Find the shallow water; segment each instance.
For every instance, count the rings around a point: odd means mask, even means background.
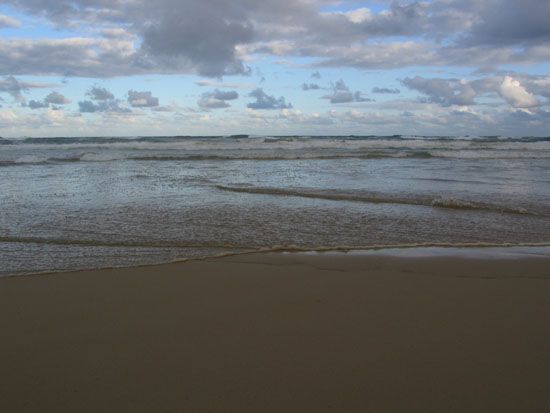
[[[0,275],[143,264],[278,246],[292,246],[303,249],[437,244],[510,245],[550,243],[550,139],[379,137],[287,137],[283,138],[261,137],[166,137],[162,138],[86,138],[2,140],[0,147]]]

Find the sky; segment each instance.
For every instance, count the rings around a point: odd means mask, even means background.
[[[0,0],[0,136],[123,136],[252,134],[269,135],[473,135],[550,136],[550,0],[433,0],[429,1],[227,0]]]

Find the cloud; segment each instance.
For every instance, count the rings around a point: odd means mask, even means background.
[[[85,94],[88,96],[92,99],[101,101],[110,100],[114,99],[114,95],[111,92],[104,88],[98,86],[94,86]]]
[[[375,87],[372,89],[372,93],[381,94],[399,94],[400,92],[400,90],[396,88],[387,88]]]
[[[71,103],[71,101],[61,94],[57,92],[53,91],[52,92],[48,94],[44,100],[45,103],[50,104],[59,105],[63,105]]]
[[[148,73],[152,71],[162,72],[159,67],[154,67],[145,60],[137,55],[132,41],[112,39],[79,38],[47,39],[0,39],[0,53],[3,57],[0,61],[0,74],[38,75],[94,77],[95,78]]]
[[[322,67],[395,68],[410,66],[461,66],[484,68],[521,62],[543,63],[550,58],[550,2],[539,0],[434,0],[426,2],[383,1],[381,10],[375,11],[346,0],[346,12],[326,10],[326,6],[335,2],[327,0],[296,0],[282,4],[275,0],[216,0],[212,3],[201,0],[131,0],[5,0],[6,4],[18,12],[39,16],[59,27],[72,29],[87,25],[102,28],[91,32],[100,36],[83,38],[0,39],[0,74],[62,75],[100,77],[154,73],[196,73],[210,77],[251,73],[245,63],[259,53],[288,57],[293,56],[316,58],[315,65]],[[408,36],[408,41],[396,40]]]
[[[211,79],[205,79],[197,81],[193,82],[198,86],[203,87],[228,88],[235,89],[254,89],[255,85],[251,83],[233,83],[213,80]]]
[[[217,90],[217,89],[210,93],[214,99],[223,100],[225,101],[238,99],[239,95],[236,91],[227,91]]]
[[[264,92],[262,88],[258,88],[250,92],[249,96],[255,98],[256,101],[247,104],[247,107],[251,109],[291,109],[293,104],[289,103],[287,105],[285,98],[281,96],[278,99],[273,96],[268,95]]]
[[[33,100],[29,100],[28,104],[24,104],[21,106],[26,106],[33,110],[47,108],[51,108],[54,110],[60,109],[59,105],[64,105],[70,103],[71,101],[58,92],[52,91],[46,97],[43,101]]]
[[[27,105],[29,108],[34,110],[37,109],[48,108],[49,106],[49,104],[42,101],[32,100],[30,100]]]
[[[189,68],[204,76],[216,77],[226,74],[239,74],[246,73],[247,69],[237,56],[235,47],[239,44],[251,42],[254,36],[254,29],[247,17],[247,13],[238,2],[218,2],[216,6],[201,1],[185,2],[181,6],[176,1],[165,1],[159,6],[160,12],[157,16],[153,14],[149,19],[149,23],[143,28],[143,50],[146,54],[164,61],[167,66]]]
[[[0,14],[0,29],[3,28],[19,28],[22,24],[16,19],[6,15]]]
[[[25,102],[25,98],[23,97],[22,93],[35,88],[44,88],[50,86],[46,84],[35,83],[20,81],[12,76],[8,76],[1,80],[0,81],[0,93],[6,93],[13,97],[14,100],[18,102]]]
[[[500,86],[500,95],[511,105],[516,108],[531,108],[539,105],[539,103],[535,97],[531,93],[527,92],[518,80],[516,80],[509,76],[506,76]]]
[[[314,83],[303,83],[301,86],[302,90],[306,91],[313,90],[317,90],[321,88],[318,84]]]
[[[138,92],[140,91],[128,90],[128,103],[133,107],[138,107],[142,108],[147,107],[155,107],[159,106],[159,99],[153,96],[151,91],[146,91]]]
[[[119,100],[108,101],[104,101],[97,103],[87,100],[83,101],[78,102],[80,112],[83,113],[107,112],[124,113],[128,113],[132,111],[128,109],[121,107]]]
[[[130,113],[131,109],[120,106],[121,100],[115,98],[111,92],[104,88],[96,86],[93,86],[87,91],[86,96],[90,96],[91,100],[78,101],[80,113],[94,113],[98,112],[113,113]]]
[[[226,102],[238,99],[239,95],[236,91],[224,91],[216,89],[216,90],[209,92],[203,93],[201,97],[197,103],[199,107],[205,110],[225,108],[230,107],[230,104]]]
[[[443,106],[460,105],[471,105],[475,104],[475,100],[477,93],[470,83],[466,81],[457,79],[445,79],[437,78],[429,79],[417,76],[413,78],[406,78],[402,80],[403,85],[409,88],[417,91],[427,96],[421,99],[422,102],[439,104]]]
[[[469,81],[462,79],[426,78],[420,77],[406,78],[401,81],[404,85],[426,96],[419,100],[424,103],[435,103],[445,107],[450,106],[469,106],[478,104],[476,99],[483,96],[499,96],[515,108],[531,108],[541,105],[534,95],[550,96],[550,78],[546,77],[521,75],[516,77],[508,76],[495,76],[482,78]]]
[[[343,80],[339,80],[331,85],[332,90],[332,94],[323,96],[324,99],[329,99],[332,104],[346,103],[357,102],[369,102],[373,100],[369,98],[363,97],[361,91],[352,92]]]

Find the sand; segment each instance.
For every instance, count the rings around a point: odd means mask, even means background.
[[[0,412],[447,412],[550,412],[550,261],[546,259],[466,259],[458,257],[402,258],[387,256],[346,256],[290,254],[255,254],[139,268],[103,270],[0,279]]]

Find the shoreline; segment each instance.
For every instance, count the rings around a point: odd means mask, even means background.
[[[389,255],[260,253],[152,266],[59,273],[33,277],[6,277],[0,279],[0,324],[3,334],[0,343],[0,410],[23,412],[148,412],[152,411],[233,412],[325,412],[406,411],[487,412],[543,411],[550,402],[550,386],[546,379],[550,364],[548,317],[550,313],[549,259],[528,256],[511,259],[464,258],[443,256],[397,257]]]
[[[526,257],[543,259],[550,258],[550,243],[522,243],[516,244],[506,243],[502,244],[492,243],[422,243],[418,244],[384,245],[362,246],[320,247],[314,248],[294,246],[283,246],[263,247],[252,250],[225,252],[219,254],[195,257],[184,257],[166,261],[132,265],[74,269],[50,270],[34,272],[0,275],[0,279],[16,277],[26,277],[95,271],[153,267],[158,266],[229,257],[262,254],[306,254],[341,255],[390,256],[398,258],[422,258],[443,256],[466,259],[479,258],[496,260],[503,259],[514,259]]]

